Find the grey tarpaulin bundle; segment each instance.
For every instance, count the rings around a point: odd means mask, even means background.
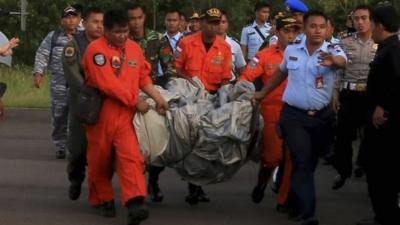
[[[236,85],[228,84],[220,88],[217,94],[212,95],[207,92],[199,80],[195,78],[190,82],[185,79],[176,78],[169,82],[166,90],[158,88],[163,97],[169,102],[170,109],[165,117],[158,115],[153,109],[145,114],[137,113],[133,121],[145,161],[149,164],[167,166],[175,169],[182,178],[195,184],[201,185],[220,182],[231,178],[246,161],[252,158],[256,159],[260,151],[262,135],[261,136],[263,122],[258,109],[253,107],[250,101],[254,93],[254,87],[252,83],[245,81],[238,82]],[[154,101],[142,95],[151,105],[155,106]]]

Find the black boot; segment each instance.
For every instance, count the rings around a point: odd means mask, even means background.
[[[77,183],[71,183],[69,187],[69,196],[70,200],[76,200],[80,197],[81,191],[81,185],[80,183],[76,184]]]
[[[159,179],[159,175],[164,169],[164,167],[160,167],[150,166],[149,169],[148,191],[148,192],[152,202],[162,202],[163,200],[163,194],[160,188],[159,187],[158,181]]]
[[[210,199],[204,191],[201,186],[198,186],[198,194],[199,194],[198,198],[199,202],[204,202],[206,203],[210,202]]]
[[[112,201],[105,202],[97,206],[97,207],[100,211],[100,214],[104,217],[109,217],[107,218],[115,217],[116,215],[115,205],[114,200],[110,200]]]
[[[197,205],[199,201],[199,190],[198,186],[190,183],[188,183],[188,186],[189,194],[190,195],[186,196],[185,201],[191,205]]]
[[[354,169],[354,174],[356,178],[360,178],[364,176],[365,173],[363,168],[359,166]]]
[[[142,221],[146,220],[149,216],[149,212],[147,208],[144,204],[144,198],[142,197],[136,197],[138,198],[134,198],[128,201],[126,205],[128,209],[128,220],[127,224],[130,225],[139,225]]]
[[[335,190],[339,189],[343,187],[345,183],[347,178],[339,174],[334,178],[334,180],[332,185],[332,189]]]
[[[260,169],[258,176],[258,180],[257,183],[252,192],[252,200],[253,202],[258,204],[259,203],[263,200],[264,196],[264,192],[266,188],[272,172],[269,168],[268,170],[267,168],[262,166]]]

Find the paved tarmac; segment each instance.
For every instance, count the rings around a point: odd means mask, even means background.
[[[0,119],[0,225],[126,225],[126,210],[118,204],[117,217],[112,219],[99,217],[87,202],[87,187],[85,183],[81,197],[78,201],[70,201],[67,196],[68,182],[66,176],[66,162],[62,160],[56,160],[54,156],[54,148],[50,139],[50,112],[46,110],[20,109],[7,109],[5,118]],[[142,225],[289,225],[298,223],[287,220],[287,215],[275,211],[275,201],[276,195],[268,188],[263,202],[257,205],[251,202],[250,194],[256,179],[257,165],[253,163],[247,163],[232,180],[220,184],[203,187],[211,198],[211,202],[192,206],[187,205],[184,201],[186,193],[186,185],[173,170],[169,169],[162,174],[160,184],[165,196],[164,202],[160,204],[147,203],[150,209],[150,218]],[[364,179],[352,178],[342,190],[334,191],[330,189],[332,179],[335,175],[334,171],[330,166],[320,165],[316,173],[317,197],[317,216],[320,220],[320,225],[351,225],[360,219],[371,217],[371,210]],[[119,202],[118,185],[115,178],[114,185]]]

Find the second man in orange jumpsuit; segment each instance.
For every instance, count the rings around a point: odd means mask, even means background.
[[[201,31],[186,37],[181,40],[175,53],[175,58],[174,62],[179,76],[190,80],[194,77],[199,78],[204,85],[206,90],[214,94],[223,84],[227,83],[231,80],[232,58],[230,46],[223,38],[217,35],[220,24],[221,16],[221,12],[216,8],[212,8],[207,10],[200,16],[201,20]],[[196,204],[199,202],[208,202],[209,199],[204,192],[201,187],[189,183],[189,194],[186,198],[186,201],[190,204]]]

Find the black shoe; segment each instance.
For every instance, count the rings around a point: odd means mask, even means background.
[[[285,205],[277,204],[276,206],[276,210],[280,213],[284,214],[289,212],[289,208]]]
[[[148,192],[152,202],[162,202],[163,200],[163,194],[157,183],[149,183],[148,188]]]
[[[264,196],[264,192],[266,188],[267,184],[265,182],[264,184],[258,183],[254,188],[252,192],[252,201],[257,204],[258,204],[263,200]]]
[[[69,187],[69,196],[70,200],[76,200],[80,197],[81,191],[81,184],[71,184]]]
[[[380,223],[375,219],[366,219],[362,220],[356,223],[358,225],[381,225],[381,223]]]
[[[140,204],[134,204],[128,205],[128,225],[139,225],[142,221],[146,220],[149,216],[149,212],[146,206],[142,203]]]
[[[66,154],[65,151],[62,151],[58,150],[58,152],[57,150],[55,154],[56,158],[57,159],[65,159],[66,158]]]
[[[201,187],[198,186],[190,183],[188,185],[189,193],[185,198],[185,200],[188,204],[193,205],[197,205],[199,201]]]
[[[354,168],[354,176],[357,178],[361,178],[365,173],[363,168],[359,167],[358,166],[355,170]]]
[[[210,199],[204,191],[200,185],[198,188],[198,201],[201,202],[206,203],[210,202]]]
[[[310,218],[301,220],[301,225],[319,225],[319,221],[315,218],[314,217]]]
[[[100,210],[100,214],[104,217],[109,217],[107,218],[115,217],[116,215],[115,205],[114,200],[111,200],[111,201],[103,203],[96,207]]]
[[[346,182],[346,178],[342,177],[344,176],[338,175],[334,178],[334,179],[332,187],[333,190],[335,190],[339,189],[344,186],[345,182]]]

